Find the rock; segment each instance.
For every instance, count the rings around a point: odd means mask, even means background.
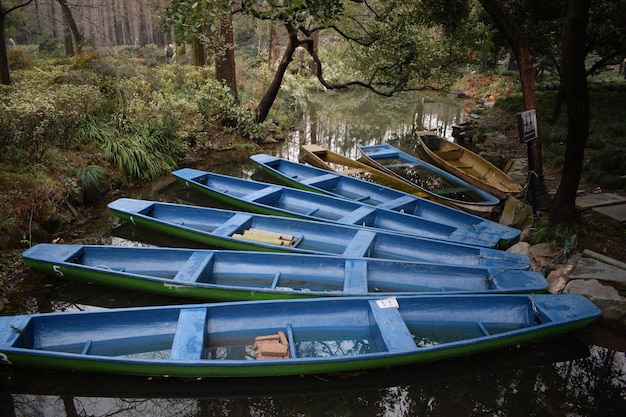
[[[618,289],[626,289],[626,270],[612,266],[594,259],[582,256],[578,262],[575,269],[571,274],[570,279],[593,279],[606,282]]]
[[[575,267],[568,277],[569,281],[563,292],[583,294],[602,310],[602,324],[613,329],[618,332],[626,335],[626,297],[620,296],[619,289],[626,288],[626,270],[598,260],[579,255]]]
[[[506,201],[498,223],[505,225],[523,229],[533,223],[533,216],[532,207],[531,207],[517,199],[513,197],[509,197]]]
[[[507,249],[507,253],[508,252],[523,254],[528,254],[528,251],[531,245],[527,242],[518,242]]]
[[[622,334],[626,334],[626,298],[620,296],[619,292],[612,285],[602,285],[598,280],[592,279],[578,279],[569,281],[564,290],[565,293],[578,294],[583,295],[589,299],[602,310],[602,324],[615,330]]]
[[[521,184],[526,184],[528,176],[528,161],[526,158],[510,159],[504,170],[513,180]]]
[[[547,279],[549,286],[548,292],[553,293],[559,293],[563,292],[567,284],[570,280],[570,273],[574,270],[576,266],[575,262],[571,262],[568,259],[568,262],[549,272]],[[569,259],[576,258],[573,257]]]
[[[511,147],[511,144],[507,136],[500,132],[491,132],[485,134],[485,145],[491,147],[496,147],[499,149],[505,148],[507,149]]]

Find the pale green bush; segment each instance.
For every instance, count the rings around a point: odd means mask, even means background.
[[[39,161],[43,156],[47,148],[51,146],[68,147],[70,143],[71,133],[84,119],[88,114],[96,110],[102,102],[99,91],[94,86],[84,85],[69,85],[63,84],[50,86],[38,84],[33,85],[24,82],[8,87],[0,102],[0,148],[7,150],[0,155],[0,160],[11,158],[17,161],[24,160],[31,162]]]

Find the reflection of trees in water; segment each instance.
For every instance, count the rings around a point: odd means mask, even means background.
[[[55,396],[37,396],[25,395],[23,396],[14,396],[13,402],[16,416],[22,416],[26,417],[37,416],[75,417],[82,416],[91,416],[95,417],[102,416],[131,417],[139,416],[164,417],[174,416],[181,417],[201,416],[199,412],[201,408],[197,399],[132,398],[115,398]]]
[[[282,392],[261,377],[255,385],[242,390],[237,379],[214,380],[210,393],[196,387],[193,392],[197,398],[124,398],[132,394],[120,392],[118,398],[91,396],[68,396],[73,390],[59,381],[58,392],[64,392],[63,396],[10,394],[8,401],[13,403],[15,416],[110,416],[129,417],[190,416],[291,416],[312,417],[332,415],[351,416],[417,416],[446,417],[452,415],[477,416],[507,416],[584,415],[625,415],[626,359],[624,353],[593,347],[588,358],[552,363],[543,363],[543,356],[555,354],[550,351],[532,351],[524,353],[523,349],[512,349],[504,361],[497,356],[502,353],[494,352],[493,361],[490,354],[424,365],[391,369],[380,379],[368,378],[368,374],[340,376],[312,376],[306,378],[316,382],[317,390],[298,385],[300,378],[286,380],[285,387],[295,380],[293,387]],[[352,386],[332,385],[341,379],[357,382],[364,378],[366,382]],[[330,346],[347,354],[353,349],[360,350],[366,346]],[[145,389],[138,389],[142,396],[149,396],[150,384]],[[215,386],[223,387],[224,395],[216,394]],[[106,386],[106,392],[115,392],[115,386]],[[199,380],[185,383],[204,383]],[[91,384],[98,384],[95,376]],[[561,345],[555,348],[567,348]]]

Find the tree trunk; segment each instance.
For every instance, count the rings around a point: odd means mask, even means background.
[[[520,28],[510,14],[504,7],[500,0],[479,0],[485,10],[490,16],[500,31],[506,38],[514,53],[519,70],[522,87],[524,110],[536,109],[537,105],[535,90],[535,69],[532,56]],[[537,199],[543,207],[544,201],[548,198],[544,181],[541,134],[538,120],[538,136],[532,143],[532,155],[535,165],[534,173],[529,172],[529,175],[535,175],[535,182],[537,194]]]
[[[550,208],[549,217],[551,224],[573,224],[577,219],[577,213],[575,202],[578,187],[581,178],[584,159],[584,150],[589,131],[589,100],[585,62],[586,51],[585,46],[586,32],[591,4],[590,0],[569,0],[563,37],[562,52],[562,83],[567,105],[568,125],[562,178]]]
[[[320,32],[316,31],[312,34],[313,46],[313,53],[317,56],[318,56],[319,48],[319,33]],[[311,65],[311,75],[315,76],[316,78],[319,74],[319,69],[317,61],[314,60]]]
[[[5,15],[4,11],[0,8],[0,82],[4,85],[11,85],[11,80],[8,62],[7,49],[6,43],[5,28]]]
[[[236,76],[236,66],[233,46],[234,42],[232,21],[232,17],[230,10],[226,10],[220,20],[220,29],[217,36],[215,59],[216,79],[229,87],[232,96],[238,103],[238,94]]]
[[[131,28],[130,21],[128,1],[122,1],[123,9],[122,23],[124,39],[125,39],[125,44],[132,45],[133,43]]]
[[[11,80],[9,68],[6,43],[5,26],[6,21],[5,20],[7,14],[19,8],[21,8],[29,4],[33,0],[25,0],[20,3],[11,5],[5,7],[1,0],[0,1],[0,82],[4,85],[11,85]]]
[[[73,17],[71,10],[68,5],[66,0],[57,0],[62,10],[64,20],[66,25],[69,29],[73,38],[76,50],[76,53],[80,54],[82,51],[82,37],[79,31],[76,23]],[[74,52],[72,47],[71,54],[72,56]],[[66,49],[66,52],[71,52]]]
[[[199,39],[195,38],[191,43],[192,48],[193,64],[196,66],[204,66],[206,63],[206,53],[205,46],[201,43]]]
[[[293,59],[293,55],[299,44],[297,34],[297,30],[287,23],[285,26],[289,34],[289,42],[284,52],[270,85],[262,98],[258,106],[256,116],[256,122],[261,123],[265,121],[280,89],[281,83],[289,65]]]

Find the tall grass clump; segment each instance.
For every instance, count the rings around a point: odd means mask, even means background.
[[[97,165],[89,165],[85,166],[81,166],[77,169],[76,176],[78,184],[83,190],[84,196],[86,201],[91,203],[97,201],[100,196],[108,187],[108,178],[105,170],[101,167]]]
[[[143,121],[132,121],[123,113],[114,114],[111,120],[105,121],[92,117],[85,122],[77,134],[81,141],[94,141],[98,143],[104,158],[114,165],[123,174],[132,179],[152,180],[170,171],[176,167],[178,158],[182,156],[182,140],[176,132],[178,125],[174,117],[170,116],[166,117],[162,120],[151,119]]]

